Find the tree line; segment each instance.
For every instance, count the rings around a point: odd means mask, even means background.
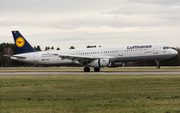
[[[26,66],[33,66],[35,65],[31,64],[15,61],[10,59],[10,56],[16,54],[17,54],[17,52],[15,44],[3,43],[1,43],[0,46],[0,67],[9,67]],[[160,65],[165,66],[180,66],[180,48],[176,47],[178,48],[173,48],[178,51],[178,55],[176,57],[169,59],[161,61],[160,60]],[[127,61],[126,66],[154,66],[156,65],[155,61],[137,61],[135,62],[128,62]],[[42,51],[41,47],[38,45],[39,46],[34,46],[34,50],[35,49],[38,51]],[[47,46],[46,45],[45,50],[54,49],[54,47],[53,46],[49,47],[51,46]],[[87,48],[96,48],[96,45],[89,45],[87,46],[85,47]],[[69,49],[75,49],[75,47],[74,46],[70,46]],[[57,46],[56,50],[60,50],[59,46],[58,48]],[[100,45],[99,47],[101,47]],[[7,56],[4,56],[5,55]]]

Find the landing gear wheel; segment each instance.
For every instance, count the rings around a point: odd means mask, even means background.
[[[89,72],[90,70],[90,68],[89,67],[85,67],[84,70],[84,72]]]
[[[157,69],[161,69],[160,68],[159,64],[158,66],[156,66]]]
[[[95,73],[96,72],[99,72],[100,70],[100,68],[94,68]]]
[[[159,61],[157,60],[155,60],[157,66],[155,67],[158,69],[160,69]]]

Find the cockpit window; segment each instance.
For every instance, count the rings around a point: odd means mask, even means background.
[[[167,47],[163,47],[163,49],[173,49],[171,47],[165,46]]]

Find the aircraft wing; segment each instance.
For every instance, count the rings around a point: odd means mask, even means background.
[[[82,62],[83,61],[92,60],[99,59],[94,57],[95,56],[89,56],[75,55],[68,55],[62,54],[64,55],[60,55],[58,56],[62,58],[62,60],[65,59],[76,61],[81,61]]]
[[[101,59],[108,58],[103,56],[102,57],[100,56],[90,56],[78,55],[74,55],[64,54],[60,54],[62,55],[57,55],[63,59],[61,60],[66,59],[74,61],[77,61],[83,63],[93,61],[91,60]]]

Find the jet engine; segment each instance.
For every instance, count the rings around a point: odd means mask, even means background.
[[[98,60],[94,60],[90,63],[91,67],[99,68],[100,67],[110,67],[111,66],[111,62],[110,59],[96,59]]]
[[[119,67],[123,66],[124,67],[125,66],[125,62],[116,62],[112,63],[111,67]]]

